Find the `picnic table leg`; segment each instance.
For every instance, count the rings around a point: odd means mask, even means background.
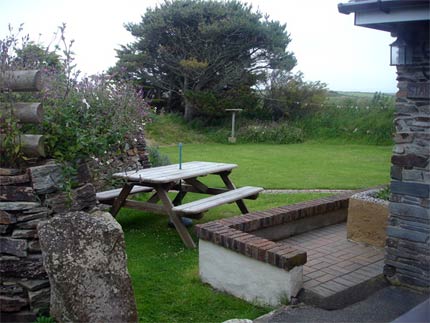
[[[174,206],[168,195],[166,190],[162,187],[156,187],[158,195],[164,206],[169,215],[170,219],[174,225],[179,235],[186,247],[191,248],[197,248],[189,233],[179,217],[172,209]]]
[[[233,190],[237,188],[235,186],[228,176],[231,173],[229,172],[222,172],[224,173],[220,173],[221,178],[228,189]],[[241,199],[242,200],[237,200],[236,203],[243,215],[244,214],[249,213],[249,212],[243,200]]]
[[[156,203],[160,200],[158,195],[156,191],[148,200],[147,202],[150,203]]]
[[[180,191],[176,196],[173,201],[174,202],[172,202],[174,206],[181,205],[182,203],[183,198],[184,198],[187,193],[188,192],[182,191]]]
[[[115,217],[125,202],[127,198],[133,187],[133,185],[131,184],[124,184],[124,185],[118,197],[114,200],[111,211],[109,212],[111,213],[113,217]]]

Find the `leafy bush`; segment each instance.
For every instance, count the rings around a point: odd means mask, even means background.
[[[303,131],[299,128],[291,126],[286,123],[279,124],[275,123],[262,123],[260,124],[250,124],[242,127],[238,130],[237,137],[240,142],[251,143],[262,143],[285,144],[300,143],[304,141]]]
[[[395,131],[393,123],[394,110],[394,106],[387,106],[383,107],[373,106],[360,107],[356,106],[347,107],[333,106],[324,106],[315,114],[302,118],[294,122],[294,125],[303,129],[306,139],[313,139],[317,140],[326,139],[331,139],[349,142],[383,145],[387,145],[392,144],[392,135]]]
[[[314,114],[325,101],[327,97],[327,91],[326,84],[319,82],[307,82],[303,80],[304,75],[300,72],[296,74],[289,73],[280,73],[276,71],[272,73],[271,81],[266,87],[264,95],[264,104],[263,109],[270,118],[275,121],[284,120],[293,120]]]
[[[40,93],[32,94],[13,94],[9,101],[25,100],[32,101],[42,101],[44,108],[44,119],[42,125],[31,126],[25,130],[44,135],[47,155],[66,165],[68,169],[66,172],[72,175],[76,163],[92,158],[103,159],[126,150],[126,138],[132,138],[137,133],[143,130],[143,126],[148,120],[149,106],[134,89],[131,85],[125,82],[117,82],[107,75],[99,75],[81,78],[74,62],[74,55],[72,49],[73,41],[67,42],[65,36],[65,24],[59,28],[59,40],[53,51],[48,48],[30,41],[28,37],[19,38],[12,33],[0,42],[1,55],[0,66],[1,70],[32,69],[40,69],[43,73],[45,89]],[[8,127],[2,127],[2,131],[11,132]],[[11,159],[5,162],[17,162]]]
[[[56,323],[56,322],[52,317],[48,316],[38,316],[35,322],[33,323]]]
[[[254,112],[255,108],[259,103],[259,98],[255,91],[245,86],[238,86],[234,88],[227,88],[219,92],[208,90],[192,91],[190,90],[185,93],[185,96],[190,103],[192,103],[197,113],[197,116],[203,116],[207,119],[221,118],[226,115],[226,109],[242,109],[252,115]]]
[[[143,129],[146,119],[148,107],[144,101],[140,98],[133,88],[125,83],[112,82],[110,78],[103,76],[94,76],[77,82],[74,88],[70,90],[64,98],[55,94],[46,98],[45,103],[45,116],[42,130],[45,134],[48,154],[58,160],[71,161],[97,156],[102,158],[108,151],[119,152],[124,149],[125,138],[129,135]]]
[[[375,197],[384,200],[389,201],[390,195],[391,193],[390,186],[388,185],[376,192]]]
[[[171,164],[169,157],[166,155],[161,153],[158,149],[158,147],[148,147],[149,157],[149,159],[153,167],[169,165]]]

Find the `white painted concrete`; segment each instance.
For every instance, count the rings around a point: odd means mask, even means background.
[[[263,305],[277,306],[297,295],[303,284],[303,266],[298,266],[289,271],[284,270],[266,263],[264,263],[209,242],[200,239],[199,244],[199,268],[200,276],[203,282],[208,283],[214,288],[228,293],[252,303]]]

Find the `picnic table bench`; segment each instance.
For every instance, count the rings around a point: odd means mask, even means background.
[[[173,207],[172,210],[179,215],[185,215],[192,218],[200,218],[203,212],[207,211],[212,208],[225,204],[235,202],[242,199],[247,198],[256,198],[257,196],[263,189],[259,187],[253,187],[248,186],[239,188],[228,191],[202,199]]]
[[[230,172],[238,165],[232,164],[196,161],[184,163],[181,166],[177,164],[134,171],[115,173],[113,177],[125,179],[125,183],[122,188],[98,193],[96,198],[102,203],[112,205],[111,213],[114,217],[122,207],[132,208],[159,214],[167,214],[174,225],[186,247],[194,248],[195,244],[182,222],[180,217],[201,218],[204,212],[221,205],[236,202],[242,214],[247,214],[248,210],[243,199],[255,199],[264,188],[248,186],[237,189],[229,177]],[[208,187],[197,178],[208,175],[219,175],[224,184],[224,188]],[[207,194],[211,196],[181,205],[184,197],[188,192]],[[142,192],[153,192],[146,202],[126,199],[131,195]],[[168,192],[175,192],[176,194],[173,200],[169,197]]]
[[[118,197],[122,189],[120,188],[118,189],[114,189],[106,191],[96,193],[96,199],[101,202],[105,202],[106,205],[107,203],[106,202],[111,201]],[[154,189],[152,187],[142,186],[134,186],[130,192],[129,195],[146,192],[150,192]]]

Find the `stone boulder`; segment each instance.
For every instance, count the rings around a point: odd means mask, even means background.
[[[137,311],[130,277],[127,270],[127,262],[125,250],[125,243],[122,228],[110,214],[106,212],[97,211],[91,214],[83,212],[72,212],[57,216],[48,221],[39,224],[38,229],[45,267],[51,284],[51,316],[59,322],[138,322]]]

